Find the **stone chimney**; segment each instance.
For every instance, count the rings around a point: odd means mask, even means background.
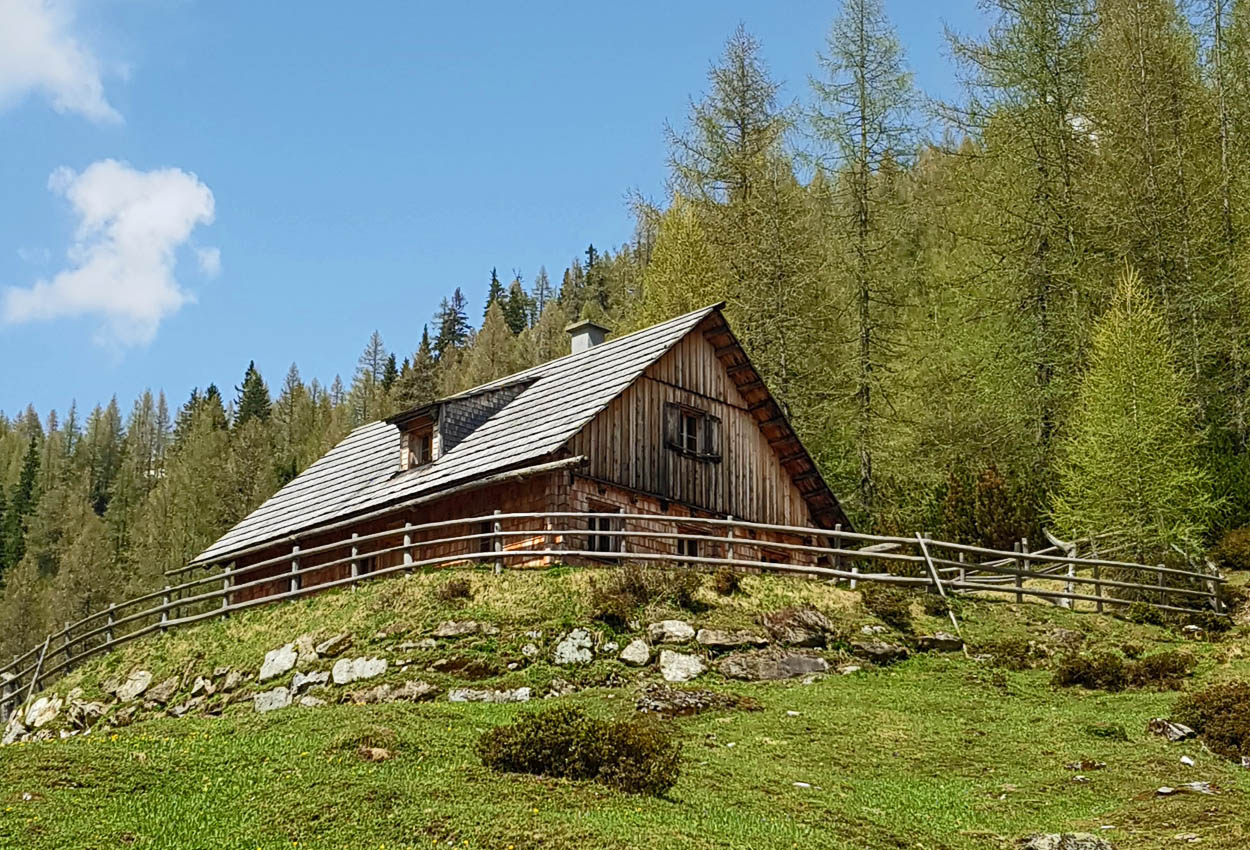
[[[565,330],[571,336],[571,348],[573,355],[587,350],[604,342],[608,329],[589,320],[584,320],[568,325]]]

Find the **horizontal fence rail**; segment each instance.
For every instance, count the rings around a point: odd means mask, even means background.
[[[948,593],[1005,595],[1019,603],[1031,597],[1065,607],[1098,612],[1139,602],[1173,613],[1223,612],[1219,587],[1225,580],[1217,571],[1142,564],[1108,558],[1124,549],[1097,538],[1066,543],[1051,537],[1047,547],[1031,551],[1026,539],[1009,551],[930,539],[927,534],[903,537],[724,519],[621,513],[558,512],[504,513],[398,527],[305,547],[292,542],[290,551],[245,565],[195,566],[206,574],[104,608],[68,625],[0,670],[0,720],[56,678],[88,658],[138,638],[260,606],[418,569],[490,564],[496,569],[566,563],[585,565],[666,564],[695,569],[726,569],[802,576],[847,583],[875,582]]]

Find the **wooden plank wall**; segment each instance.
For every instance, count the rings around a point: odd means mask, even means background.
[[[571,452],[588,457],[587,473],[592,477],[655,496],[755,522],[801,525],[811,524],[807,503],[786,473],[710,343],[698,331],[688,335],[570,441]],[[689,457],[667,447],[664,438],[664,404],[677,403],[703,410],[722,419],[722,461],[712,462]]]

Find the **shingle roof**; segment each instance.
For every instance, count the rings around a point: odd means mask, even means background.
[[[518,396],[433,463],[399,472],[399,431],[394,425],[379,421],[355,429],[345,439],[251,513],[196,558],[193,564],[219,560],[231,553],[311,527],[531,461],[554,452],[717,307],[711,306],[450,397],[455,398],[532,379]]]

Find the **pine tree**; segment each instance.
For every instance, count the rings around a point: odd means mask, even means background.
[[[410,365],[400,376],[395,386],[395,402],[400,409],[407,409],[427,404],[435,400],[438,393],[437,361],[435,360],[427,325],[423,330],[421,341]]]
[[[448,353],[463,346],[468,338],[469,328],[466,311],[467,303],[459,287],[457,287],[450,299],[444,297],[434,318],[434,323],[437,329],[433,346],[436,357],[441,360]]]
[[[504,315],[507,325],[514,335],[519,334],[529,326],[529,317],[531,313],[531,304],[529,295],[526,293],[518,273],[514,278],[509,287],[506,299],[502,302]]]
[[[1133,545],[1132,560],[1150,563],[1170,556],[1170,545],[1199,546],[1212,503],[1209,480],[1197,459],[1198,438],[1191,384],[1175,353],[1163,313],[1154,307],[1137,272],[1128,269],[1121,275],[1110,310],[1095,325],[1090,366],[1081,381],[1072,420],[1068,428],[1058,490],[1053,506],[1053,518],[1063,534],[1074,537],[1113,532]]]
[[[530,302],[531,308],[529,323],[531,327],[537,322],[548,302],[555,299],[559,293],[554,292],[545,266],[540,266],[534,281]]]
[[[39,445],[36,437],[31,435],[23,461],[19,479],[9,496],[3,531],[3,566],[5,570],[16,566],[22,559],[25,553],[25,539],[27,518],[32,514],[38,505],[39,497],[36,487],[39,470]]]
[[[389,414],[389,398],[383,382],[389,357],[379,332],[375,330],[359,358],[351,390],[352,413],[356,424],[362,424],[373,421]]]
[[[235,426],[239,427],[247,423],[250,419],[255,418],[265,421],[269,420],[272,410],[270,393],[260,373],[256,368],[254,361],[250,361],[244,376],[241,386],[236,387],[237,398]]]
[[[503,302],[506,297],[506,292],[497,274],[497,269],[492,267],[486,302],[483,313],[484,318],[491,305],[497,302]]]
[[[481,329],[477,334],[467,354],[464,367],[460,372],[458,383],[463,390],[509,375],[517,370],[516,340],[508,326],[501,304],[495,301],[488,310]]]

